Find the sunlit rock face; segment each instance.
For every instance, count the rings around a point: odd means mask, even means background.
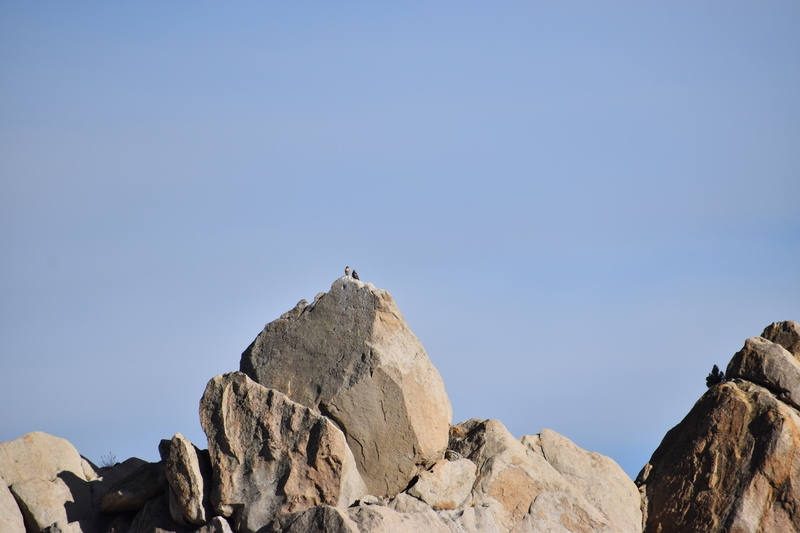
[[[760,337],[748,339],[741,351],[734,355],[726,371],[727,380],[712,386],[680,423],[668,433],[637,479],[642,495],[645,514],[645,533],[787,532],[800,530],[800,420],[797,409],[800,394],[800,366],[796,358],[800,328],[795,321],[770,325]]]
[[[240,369],[263,386],[282,391],[295,401],[319,411],[336,422],[345,435],[370,494],[393,495],[405,488],[414,476],[444,455],[453,411],[442,380],[419,340],[411,331],[389,292],[346,276],[335,281],[328,293],[321,293],[310,306],[302,301],[292,310],[267,325],[242,355]]]
[[[322,505],[347,506],[363,495],[366,490],[343,434],[331,421],[314,410],[294,402],[281,392],[261,386],[239,371],[212,378],[201,401],[201,423],[208,437],[211,464],[214,471],[211,501],[217,513],[229,519],[238,533],[256,533],[278,515]]]

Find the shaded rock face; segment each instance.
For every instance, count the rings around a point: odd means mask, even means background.
[[[163,492],[166,482],[164,466],[163,462],[157,463],[145,463],[131,473],[114,483],[108,490],[101,500],[101,511],[108,513],[136,510],[140,509],[146,504],[148,500]]]
[[[292,401],[279,391],[262,387],[239,371],[212,378],[200,403],[201,424],[208,437],[213,476],[212,504],[218,513],[233,520],[234,529],[241,533],[254,533],[271,521],[276,514],[292,512],[320,505],[347,505],[365,493],[365,488],[343,434],[331,421],[309,408]]]
[[[797,361],[783,346],[761,337],[746,340],[744,348],[734,356],[726,371],[729,381],[712,386],[698,401],[686,417],[668,433],[637,479],[643,498],[646,533],[689,533],[744,532],[761,533],[800,531],[800,419],[796,406],[800,394]],[[793,347],[797,322],[772,324],[764,333]]]
[[[310,306],[302,302],[291,311],[267,325],[242,355],[240,369],[261,385],[282,391],[295,401],[318,410],[336,422],[345,434],[370,494],[392,495],[403,489],[420,470],[441,458],[447,443],[452,410],[440,376],[431,363],[422,345],[410,330],[389,293],[349,277],[342,277],[332,284],[330,292],[320,294]]]

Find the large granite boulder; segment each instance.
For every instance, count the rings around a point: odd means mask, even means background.
[[[91,466],[67,440],[40,432],[32,432],[12,441],[0,443],[0,476],[13,495],[22,513],[27,531],[33,533],[56,529],[63,531],[84,532],[94,531],[96,527],[96,518],[90,482],[97,479],[97,474]]]
[[[712,386],[698,401],[684,419],[667,434],[637,479],[643,498],[646,533],[719,533],[726,532],[779,533],[800,530],[800,417],[797,410],[797,399],[800,395],[796,360],[783,347],[762,337],[747,340],[743,349],[734,356],[726,371],[730,380]],[[785,331],[787,327],[769,327],[765,334]]]
[[[747,339],[743,348],[733,356],[726,370],[727,379],[733,379],[737,378],[761,385],[774,393],[783,401],[797,408],[800,404],[800,361],[780,345],[761,337]]]
[[[405,488],[416,474],[442,457],[448,440],[448,430],[452,417],[452,409],[441,378],[418,339],[413,335],[389,292],[346,276],[335,281],[328,293],[320,293],[311,305],[302,300],[294,309],[267,325],[242,355],[240,369],[263,386],[281,391],[297,402],[317,410],[336,422],[345,435],[370,494],[393,495]]]
[[[213,469],[212,503],[218,514],[231,518],[234,529],[240,533],[254,533],[271,521],[277,514],[293,512],[320,505],[346,506],[367,492],[343,434],[330,420],[314,410],[293,401],[279,391],[263,387],[239,371],[215,377],[208,384],[200,406],[201,424],[208,437],[210,457]]]
[[[12,441],[0,443],[0,474],[9,486],[17,482],[33,478],[52,480],[58,477],[62,472],[68,472],[83,480],[97,479],[97,475],[69,441],[41,432],[32,432]]]

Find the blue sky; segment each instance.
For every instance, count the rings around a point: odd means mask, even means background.
[[[635,477],[668,429],[677,423],[705,390],[704,379],[714,363],[723,366],[745,341],[774,321],[800,318],[800,32],[800,8],[796,2],[673,2],[666,4],[624,2],[388,3],[247,3],[173,2],[0,3],[0,358],[0,442],[38,429],[66,438],[96,463],[106,454],[156,460],[158,441],[179,432],[205,448],[196,410],[206,382],[216,374],[238,369],[240,354],[267,323],[302,299],[326,290],[348,264],[365,280],[390,291],[444,379],[458,421],[476,417],[501,419],[517,437],[551,427],[587,449],[610,455]]]

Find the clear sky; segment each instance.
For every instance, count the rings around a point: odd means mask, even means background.
[[[458,421],[474,417],[500,419],[516,437],[550,427],[587,449],[611,456],[634,477],[667,432],[705,391],[704,379],[714,363],[724,366],[746,340],[774,321],[800,318],[800,4],[796,2],[263,2],[0,2],[0,442],[38,429],[66,438],[95,463],[105,454],[156,460],[158,441],[179,432],[206,448],[197,413],[204,386],[216,374],[238,369],[240,354],[268,321],[330,286],[348,264],[365,280],[390,291],[443,377]]]

